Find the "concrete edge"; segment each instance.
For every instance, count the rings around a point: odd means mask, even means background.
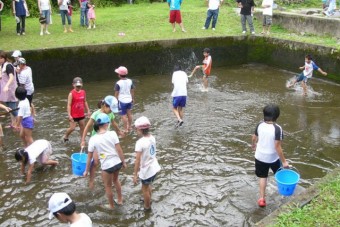
[[[320,185],[330,182],[333,179],[338,175],[340,175],[340,167],[336,167],[332,172],[328,173],[325,177],[321,178],[318,182],[310,187],[304,192],[298,195],[293,195],[290,201],[285,204],[277,209],[267,216],[255,224],[255,226],[261,226],[259,227],[270,226],[276,224],[276,220],[278,216],[280,214],[289,212],[293,206],[294,207],[301,208],[312,201],[312,200],[320,195]]]

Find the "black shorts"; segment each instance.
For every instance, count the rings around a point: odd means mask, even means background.
[[[262,162],[256,159],[255,160],[255,172],[256,176],[262,178],[268,178],[269,168],[273,171],[274,175],[280,167],[281,165],[280,159],[272,163],[268,163]]]
[[[85,119],[85,117],[81,117],[79,118],[73,118],[74,122],[78,122],[84,119]]]
[[[143,180],[141,180],[142,184],[144,185],[148,185],[152,184],[155,179],[157,174],[155,174],[155,175],[147,179]]]
[[[102,171],[104,171],[111,174],[112,173],[113,173],[120,170],[122,168],[123,164],[122,162],[108,169]]]

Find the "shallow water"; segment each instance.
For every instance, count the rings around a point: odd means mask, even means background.
[[[120,177],[123,187],[124,205],[111,211],[100,208],[106,201],[99,171],[96,180],[96,186],[93,194],[88,190],[86,179],[72,175],[70,155],[74,152],[79,152],[79,132],[72,133],[69,144],[62,143],[62,136],[68,126],[66,110],[67,93],[72,88],[68,86],[38,89],[34,100],[38,116],[33,138],[50,140],[54,149],[53,158],[59,160],[60,165],[54,168],[37,167],[30,185],[24,185],[24,181],[19,172],[19,164],[14,161],[14,150],[21,145],[20,138],[9,129],[5,129],[5,147],[1,153],[2,157],[0,184],[1,193],[0,208],[0,226],[54,226],[58,224],[56,219],[48,220],[47,201],[54,192],[67,192],[76,202],[78,211],[87,213],[96,226],[250,226],[278,207],[277,201],[284,199],[277,195],[277,190],[272,177],[268,190],[268,205],[265,209],[257,207],[258,183],[254,174],[253,153],[250,147],[251,137],[256,125],[262,118],[262,108],[269,103],[278,103],[282,112],[278,122],[283,128],[285,133],[283,146],[286,157],[301,174],[300,186],[308,187],[340,164],[340,155],[338,151],[340,143],[340,125],[339,114],[340,92],[339,85],[313,78],[310,83],[310,89],[307,97],[303,97],[301,90],[287,89],[284,84],[294,75],[290,72],[261,65],[248,65],[223,68],[214,68],[210,83],[209,92],[201,92],[199,76],[190,79],[187,104],[185,111],[184,125],[178,129],[174,128],[176,121],[171,109],[171,75],[153,75],[133,77],[136,84],[136,103],[133,110],[135,119],[143,114],[152,121],[152,134],[157,138],[158,156],[162,169],[154,184],[152,211],[146,214],[142,209],[140,185],[134,186],[132,180],[134,157],[134,145],[138,137],[133,133],[120,141],[129,164],[127,169],[121,173]],[[114,76],[113,80],[85,84],[88,101],[92,110],[96,108],[97,101],[108,94],[113,94]]]

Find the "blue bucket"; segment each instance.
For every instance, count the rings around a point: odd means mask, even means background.
[[[77,175],[78,176],[83,176],[83,174],[86,168],[87,158],[88,155],[85,153],[75,153],[71,155],[72,165],[72,170],[73,174]]]
[[[296,171],[289,169],[280,169],[276,172],[275,177],[275,179],[277,183],[279,194],[286,196],[291,196],[294,192],[296,186],[299,181],[300,177],[300,176]]]

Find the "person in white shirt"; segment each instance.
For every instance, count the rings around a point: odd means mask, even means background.
[[[208,29],[211,21],[212,18],[212,30],[215,30],[218,17],[219,13],[219,9],[221,6],[223,2],[223,0],[206,0],[208,4],[207,16],[205,24],[203,28],[201,29]]]
[[[50,198],[48,203],[49,217],[50,220],[54,217],[60,221],[62,223],[69,223],[69,227],[92,227],[92,222],[90,218],[87,214],[83,213],[77,213],[75,204],[67,193],[54,193]]]
[[[187,93],[187,88],[188,78],[187,74],[183,71],[182,70],[181,66],[177,65],[174,66],[174,71],[172,77],[172,83],[174,86],[171,96],[173,97],[173,111],[177,119],[177,122],[176,127],[181,126],[183,125],[184,109],[186,105]]]
[[[48,30],[48,26],[51,22],[52,7],[51,6],[50,0],[38,0],[38,5],[39,11],[41,16],[46,19],[46,22],[41,24],[41,29],[40,33],[41,37],[44,33],[48,35],[51,33]]]
[[[119,173],[121,168],[126,168],[126,165],[123,152],[121,147],[119,141],[118,137],[115,131],[108,131],[108,128],[111,121],[108,115],[104,113],[99,113],[94,125],[94,129],[97,133],[90,138],[88,146],[88,157],[86,167],[84,174],[85,178],[90,170],[91,162],[93,156],[93,152],[97,151],[100,160],[102,172],[102,179],[104,184],[106,195],[108,199],[109,204],[104,205],[105,208],[114,208],[114,204],[112,188],[113,183],[116,190],[117,195],[117,199],[116,204],[122,205],[123,203],[121,184],[119,180]]]
[[[262,34],[270,35],[270,28],[272,23],[273,5],[273,0],[263,0],[262,4],[263,10],[263,29],[261,33]]]
[[[34,169],[34,165],[36,161],[44,165],[51,165],[53,166],[58,165],[58,161],[53,160],[49,159],[49,157],[52,153],[52,148],[50,142],[46,140],[42,139],[34,141],[31,145],[23,149],[18,149],[15,153],[15,158],[16,160],[21,162],[21,173],[25,175],[25,167],[28,163],[29,165],[28,167],[26,183],[29,183],[31,180],[31,176]]]
[[[161,168],[157,160],[156,155],[157,150],[156,149],[156,142],[154,137],[150,134],[149,129],[151,124],[148,118],[142,116],[135,121],[135,126],[137,131],[137,135],[141,138],[136,142],[135,149],[136,157],[134,169],[134,173],[133,180],[134,184],[137,184],[137,174],[141,180],[142,184],[142,190],[144,201],[144,209],[150,211],[151,207],[152,184]]]

